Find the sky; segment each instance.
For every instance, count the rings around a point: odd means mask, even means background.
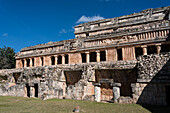
[[[59,41],[64,40],[71,39],[75,38],[74,33],[74,26],[78,25],[78,24],[90,21],[98,20],[99,19],[112,18],[139,12],[144,9],[161,7],[170,6],[170,0],[0,0],[0,48],[5,46],[14,48],[15,52],[19,52],[22,48],[45,43],[52,41]]]

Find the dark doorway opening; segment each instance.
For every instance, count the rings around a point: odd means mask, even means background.
[[[143,55],[143,49],[140,47],[135,47],[135,52],[136,58],[139,56]]]
[[[86,54],[85,53],[81,53],[82,63],[86,63]]]
[[[30,67],[30,59],[25,60],[27,61],[27,67]]]
[[[15,80],[15,83],[17,83],[19,76],[20,78],[21,73],[14,73],[13,76]]]
[[[166,93],[166,97],[167,105],[170,105],[170,85],[166,85],[168,86],[165,86]]]
[[[70,56],[66,55],[65,56],[65,64],[68,64],[69,60],[68,56],[69,57]]]
[[[170,44],[162,44],[161,47],[161,52],[170,52]]]
[[[120,95],[123,96],[132,97],[132,89],[131,85],[132,83],[136,83],[137,79],[137,72],[136,68],[132,69],[107,69],[95,70],[95,75],[96,81],[94,82],[98,83],[100,82],[101,84],[101,80],[104,79],[109,79],[107,80],[111,79],[109,80],[114,79],[112,80],[116,83],[121,83],[120,91]],[[101,86],[106,88],[104,89],[108,89],[108,85],[107,88],[105,84],[104,86]],[[110,92],[111,93],[111,91],[108,91],[106,92],[108,93]],[[112,87],[110,86],[109,86],[110,88]],[[106,83],[108,83],[107,81]],[[107,94],[109,95],[111,94],[109,94]],[[112,90],[113,92],[113,89]],[[103,94],[104,96],[104,93]],[[106,96],[107,98],[107,95]]]
[[[147,49],[147,53],[148,55],[151,54],[157,53],[157,49],[156,46],[148,46]]]
[[[106,61],[106,52],[104,51],[100,51],[100,61]]]
[[[117,49],[117,59],[119,60],[123,60],[122,55],[122,49]]]
[[[64,73],[66,78],[66,82],[67,86],[74,85],[81,79],[82,71],[65,71]]]
[[[51,58],[51,65],[55,65],[55,57],[53,55]]]
[[[96,52],[90,52],[90,62],[96,62]]]
[[[41,61],[42,67],[44,65],[44,61],[43,57],[41,57]]]
[[[38,97],[38,84],[34,84],[35,92],[35,97]]]
[[[24,67],[24,60],[22,60],[22,67]]]
[[[132,97],[132,93],[131,82],[121,82],[120,92],[120,96],[128,96]]]
[[[27,95],[27,97],[30,97],[30,87],[27,83],[26,85]]]
[[[62,56],[58,56],[58,59],[57,64],[62,64]]]
[[[86,33],[86,37],[89,36],[89,33]]]
[[[34,68],[34,58],[32,58],[32,65]]]

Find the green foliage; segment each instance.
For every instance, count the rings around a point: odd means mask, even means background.
[[[13,48],[4,46],[4,48],[0,48],[0,69],[8,69],[15,68],[15,53]]]

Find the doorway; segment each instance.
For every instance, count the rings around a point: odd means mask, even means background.
[[[27,83],[26,85],[27,93],[27,97],[30,97],[30,87]]]
[[[38,97],[38,84],[34,84],[35,92],[35,97]]]
[[[170,105],[170,85],[166,85],[168,86],[165,86],[166,93],[166,97],[167,105]]]

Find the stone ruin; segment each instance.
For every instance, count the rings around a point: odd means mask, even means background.
[[[170,7],[162,7],[160,8],[143,10],[143,11],[129,15],[114,18],[95,21],[81,24],[75,26],[75,39],[67,40],[56,42],[50,42],[21,49],[21,51],[16,54],[16,69],[10,69],[0,70],[0,95],[5,95],[27,97],[34,97],[44,99],[56,98],[63,99],[70,99],[85,100],[101,102],[130,103],[138,103],[162,105],[170,104],[170,36],[169,32],[170,28]]]

